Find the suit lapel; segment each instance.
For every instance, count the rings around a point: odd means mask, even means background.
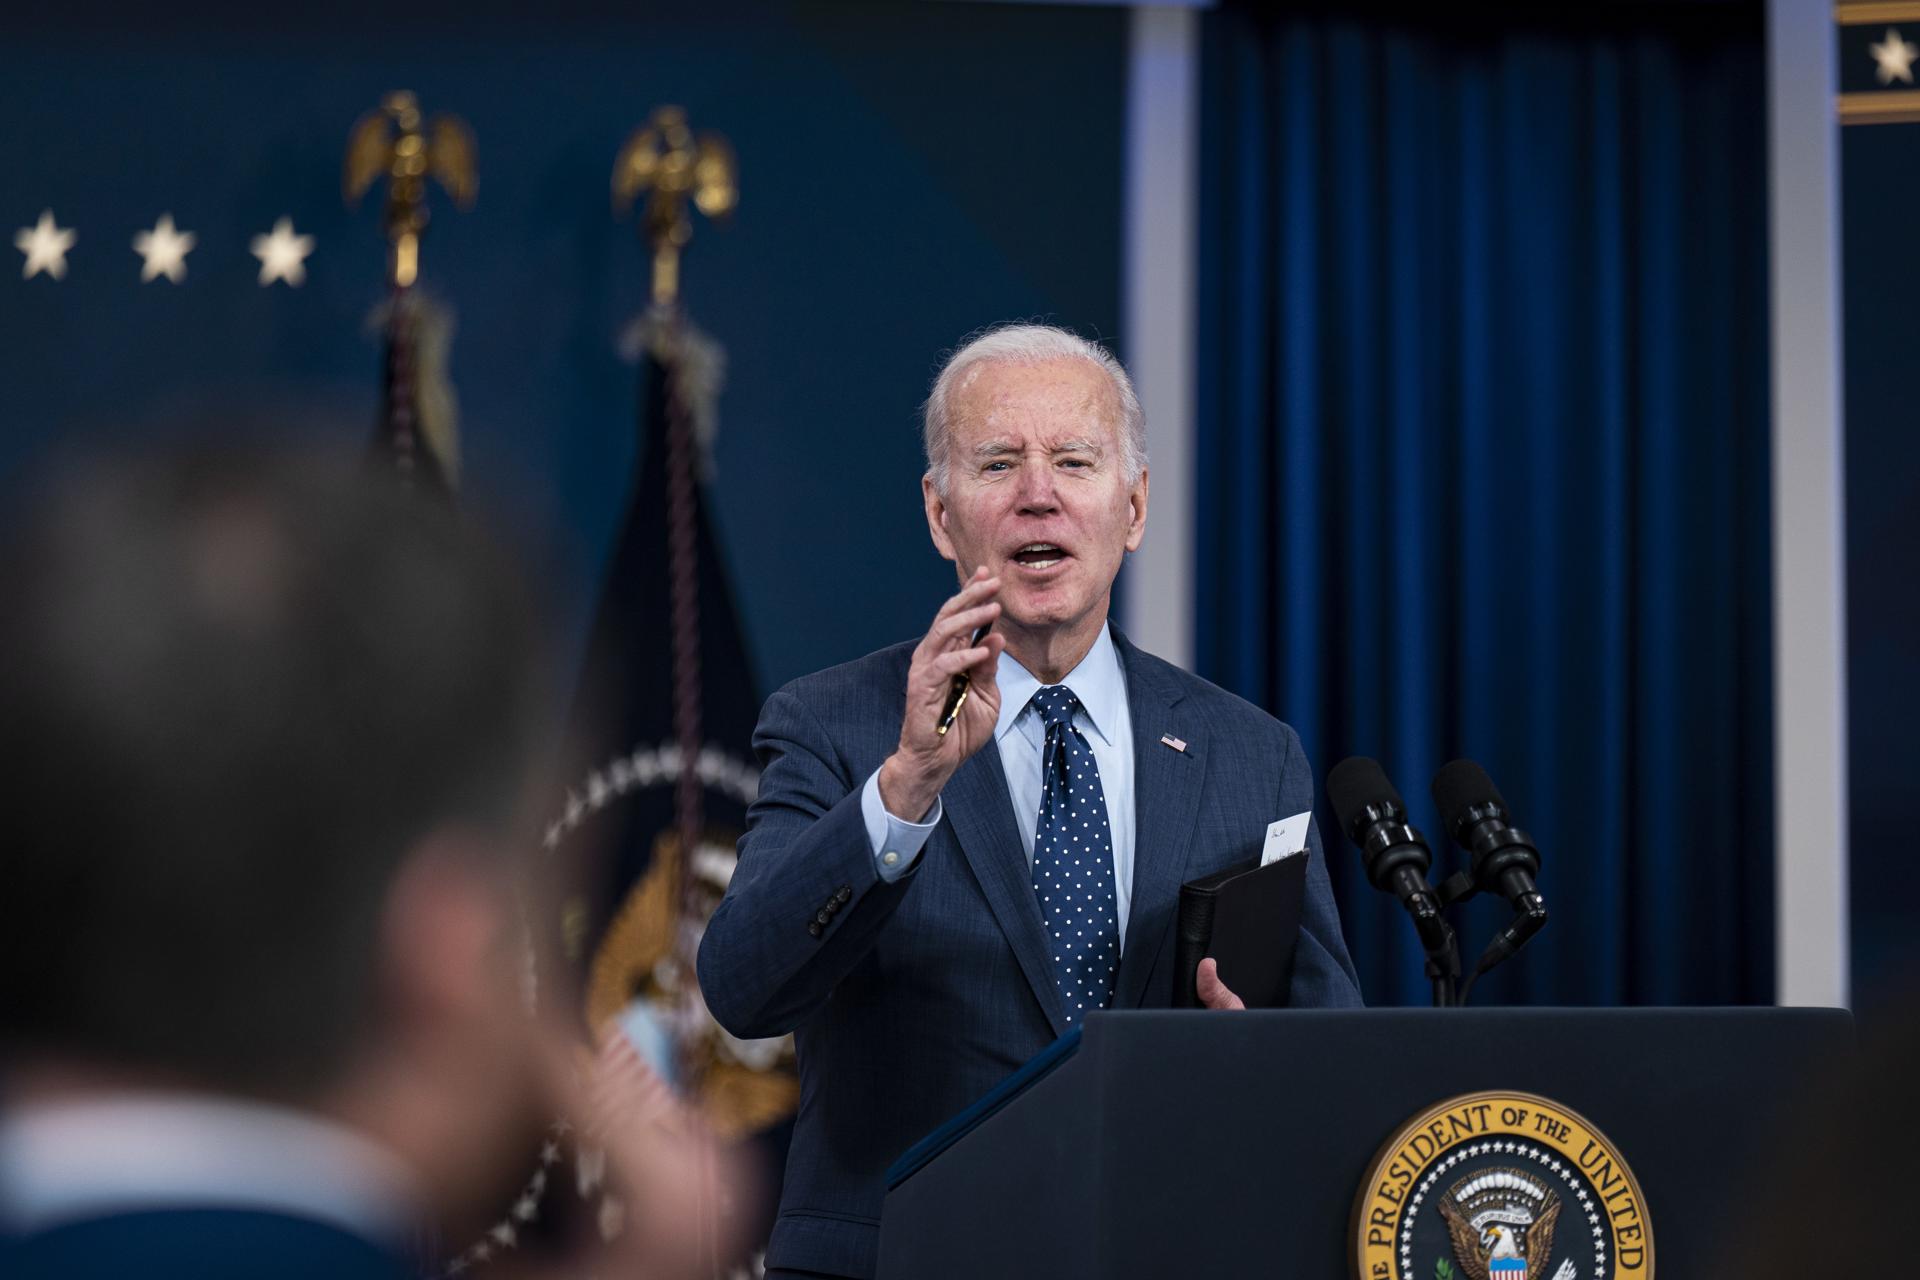
[[[1179,715],[1184,692],[1163,662],[1141,653],[1115,631],[1115,639],[1126,670],[1135,759],[1135,844],[1129,922],[1112,1008],[1139,1007],[1149,976],[1167,935],[1173,928],[1180,887],[1184,882],[1205,775],[1206,725]],[[1177,750],[1161,740],[1167,733],[1185,741],[1185,750]]]
[[[943,793],[945,814],[997,921],[1057,1036],[1066,1030],[1065,1014],[1045,945],[1045,928],[1031,880],[1031,871],[1012,812],[1012,804],[995,741],[982,747],[954,773]]]

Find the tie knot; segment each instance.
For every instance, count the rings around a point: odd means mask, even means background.
[[[1070,688],[1064,685],[1053,685],[1040,687],[1033,695],[1032,704],[1038,708],[1047,731],[1059,726],[1071,727],[1074,711],[1080,707],[1080,701]]]

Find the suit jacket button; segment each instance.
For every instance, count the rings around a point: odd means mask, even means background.
[[[850,886],[843,885],[836,891],[835,900],[837,903],[844,904],[850,900],[852,893]]]
[[[826,910],[821,910],[815,917],[815,924],[823,927],[829,923],[831,916]]]
[[[815,938],[819,938],[822,935],[823,929],[821,924],[816,921],[811,921],[807,926],[809,934]]]

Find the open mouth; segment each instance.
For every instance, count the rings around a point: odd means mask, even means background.
[[[1068,556],[1067,552],[1056,544],[1044,542],[1034,542],[1025,545],[1016,550],[1011,557],[1014,562],[1026,567],[1036,569],[1045,569],[1058,564]]]

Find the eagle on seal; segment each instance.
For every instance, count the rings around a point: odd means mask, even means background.
[[[1484,1174],[1461,1180],[1438,1204],[1451,1236],[1454,1255],[1470,1280],[1528,1280],[1536,1264],[1541,1269],[1531,1280],[1547,1280],[1545,1269],[1550,1263],[1553,1236],[1561,1206],[1559,1199],[1529,1179],[1504,1172],[1489,1177]],[[1569,1262],[1551,1280],[1560,1280],[1574,1270]]]

